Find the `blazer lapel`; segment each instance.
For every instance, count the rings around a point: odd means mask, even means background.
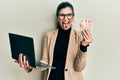
[[[53,58],[53,54],[55,45],[58,32],[58,29],[54,31],[50,34],[53,36],[50,37],[50,41],[49,54],[49,65],[52,66]],[[48,74],[49,76],[50,72],[51,69],[48,70]],[[47,78],[48,80],[48,75]]]
[[[52,33],[53,35],[51,37],[50,50],[50,57],[51,61],[50,59],[50,65],[52,65],[53,57],[54,49],[55,45],[58,32],[58,29],[56,30]]]
[[[68,47],[67,51],[66,62],[68,62],[70,58],[71,55],[72,57],[72,54],[71,54],[73,50],[75,38],[74,35],[75,37],[75,32],[72,28],[71,30],[71,33],[70,34]],[[66,63],[66,65],[67,65],[67,64]]]

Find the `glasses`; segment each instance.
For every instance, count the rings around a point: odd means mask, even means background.
[[[64,14],[60,13],[62,14],[58,14],[58,18],[62,20],[63,18],[64,20],[65,16],[69,19],[72,19],[74,14],[72,13]]]

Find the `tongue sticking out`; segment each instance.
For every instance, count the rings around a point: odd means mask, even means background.
[[[64,24],[64,28],[67,28],[68,24]]]

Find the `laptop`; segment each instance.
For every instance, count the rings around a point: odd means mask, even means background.
[[[9,33],[9,38],[11,50],[11,54],[13,59],[18,60],[18,57],[20,53],[22,53],[27,57],[29,64],[29,65],[36,68],[35,61],[35,55],[34,46],[34,42],[32,37],[29,37],[25,36],[12,33]]]
[[[45,64],[40,62],[41,61],[36,61],[35,56],[34,45],[34,41],[32,37],[25,36],[13,33],[9,33],[9,39],[10,43],[11,53],[13,59],[18,60],[18,57],[20,53],[23,53],[27,58],[30,66],[34,67],[35,68],[41,68],[39,67],[50,68],[55,69],[55,67],[49,66]]]

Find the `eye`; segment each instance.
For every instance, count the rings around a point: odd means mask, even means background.
[[[68,19],[72,19],[73,18],[73,14],[72,13],[64,14],[62,13],[58,15],[59,20],[60,19],[64,19],[66,16]]]
[[[72,15],[74,14],[71,13],[67,14],[67,16],[74,16]]]

